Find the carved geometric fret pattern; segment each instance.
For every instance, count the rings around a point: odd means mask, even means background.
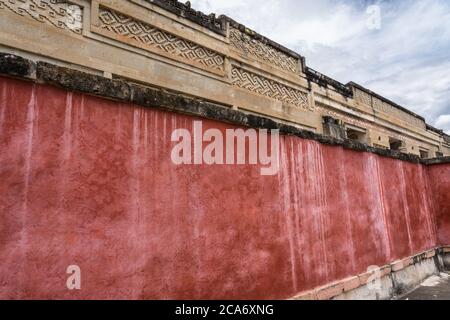
[[[250,54],[259,58],[284,70],[291,72],[298,73],[298,60],[257,40],[253,39],[248,35],[243,33],[236,28],[230,27],[230,39],[231,45],[241,51],[245,54]]]
[[[425,127],[425,122],[399,109],[395,107],[390,104],[383,101],[375,97],[373,99],[373,107],[375,110],[383,112],[389,115],[395,116],[397,118],[405,121],[418,127],[426,128]]]
[[[410,124],[414,125],[418,127],[425,128],[425,122],[416,117],[409,114],[376,97],[373,97],[369,94],[361,90],[355,88],[354,95],[354,99],[367,105],[374,108],[375,110],[386,113],[388,115],[390,115],[405,121]]]
[[[367,93],[355,88],[354,97],[355,100],[366,104],[366,105],[371,106],[372,104],[371,95],[370,95]]]
[[[173,55],[188,61],[197,63],[205,67],[215,70],[224,71],[224,57],[213,51],[186,40],[180,38],[174,35],[161,30],[150,25],[114,11],[100,7],[99,14],[99,19],[101,24],[101,28],[113,34],[128,38],[131,42],[146,47],[156,49],[168,54]]]
[[[79,6],[66,1],[56,0],[0,0],[0,9],[8,10],[20,16],[31,18],[35,20],[61,29],[68,30],[77,34],[82,34],[83,13],[83,9]]]
[[[232,82],[235,86],[249,90],[283,102],[284,103],[305,109],[311,108],[309,106],[307,94],[301,91],[258,75],[252,73],[242,69],[233,67],[232,72]]]

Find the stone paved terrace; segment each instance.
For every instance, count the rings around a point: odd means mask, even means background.
[[[433,276],[428,279],[419,287],[402,298],[404,300],[450,300],[450,273],[443,273],[439,276]]]

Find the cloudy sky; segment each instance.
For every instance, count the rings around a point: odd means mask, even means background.
[[[354,81],[392,100],[425,117],[429,123],[443,129],[450,134],[450,0],[442,0],[281,0],[191,0],[192,6],[196,9],[209,13],[226,14],[239,22],[305,56],[307,65],[344,83]],[[372,5],[378,5],[381,19],[377,25],[377,12]]]

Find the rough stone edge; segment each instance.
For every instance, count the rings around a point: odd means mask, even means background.
[[[423,163],[427,165],[434,165],[445,164],[449,164],[450,162],[450,156],[446,156],[448,157],[442,157],[438,158],[428,159],[422,160]]]
[[[374,276],[375,271],[371,271],[341,280],[310,290],[300,293],[288,300],[329,300],[362,287],[366,286],[370,277]],[[426,260],[433,259],[438,269],[442,268],[435,258],[439,255],[450,251],[450,247],[448,246],[434,248],[410,257],[392,262],[391,264],[381,267],[379,275],[380,279],[391,276],[395,273],[403,270],[412,265],[414,265]],[[393,288],[396,289],[396,294],[402,294],[403,288]]]
[[[417,156],[396,151],[378,148],[347,139],[338,139],[298,128],[294,126],[285,124],[263,116],[248,114],[238,110],[234,110],[227,106],[215,104],[161,89],[147,87],[123,80],[111,79],[64,67],[58,66],[43,61],[34,62],[12,54],[0,53],[0,74],[15,77],[31,79],[39,83],[53,85],[71,91],[75,91],[150,108],[155,108],[228,123],[257,129],[280,130],[281,134],[294,136],[332,146],[339,146],[352,151],[373,153],[383,157],[420,164],[450,163],[450,157],[428,160],[424,160]]]
[[[342,95],[347,99],[349,98],[353,98],[354,96],[352,88],[340,82],[321,73],[309,67],[305,67],[305,74],[309,82],[313,82],[320,86],[324,88],[334,89],[334,90]]]
[[[223,20],[216,18],[216,15],[212,13],[208,15],[200,11],[195,10],[191,8],[190,3],[182,3],[176,0],[144,0],[151,4],[155,5],[168,11],[179,16],[187,19],[220,35],[226,36],[226,28]]]
[[[254,39],[274,48],[294,58],[301,60],[304,68],[305,66],[305,58],[296,52],[258,33],[248,28],[244,25],[225,15],[222,15],[218,18],[230,23],[230,25],[238,30]],[[299,71],[304,71],[303,69]]]
[[[0,53],[0,74],[4,74],[12,76],[22,77],[29,78],[33,76],[35,72],[36,67],[35,63],[31,61],[15,55],[6,53]]]

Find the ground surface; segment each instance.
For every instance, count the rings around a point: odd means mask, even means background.
[[[403,300],[450,300],[450,274],[442,274],[439,276],[434,276],[428,279],[418,288],[412,292],[403,297]]]

